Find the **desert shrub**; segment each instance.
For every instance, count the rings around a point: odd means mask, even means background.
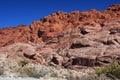
[[[23,67],[29,63],[30,62],[26,60],[22,60],[18,62],[18,65]]]
[[[26,67],[23,69],[27,76],[28,75],[29,77],[40,78],[41,76],[41,75],[39,71],[35,69],[37,68],[34,67]]]
[[[110,63],[109,66],[99,68],[96,70],[96,74],[99,76],[102,74],[110,74],[118,78],[120,78],[120,64],[119,66],[118,62],[113,62],[115,63]]]
[[[4,73],[4,67],[2,66],[0,66],[0,75],[3,75]]]

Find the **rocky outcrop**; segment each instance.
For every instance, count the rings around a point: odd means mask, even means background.
[[[28,29],[30,28],[25,25],[21,25],[17,27],[13,27],[0,29],[0,47],[1,47],[15,43],[20,42],[28,42],[30,40],[31,34],[30,35],[31,31],[32,30]]]
[[[21,25],[17,27],[2,29],[0,29],[0,53],[3,54],[8,54],[7,58],[10,60],[11,59],[15,60],[20,58],[25,59],[27,59],[32,62],[47,65],[51,65],[57,67],[61,67],[75,69],[81,69],[83,65],[84,66],[96,66],[105,65],[111,62],[114,62],[115,60],[120,61],[120,4],[116,4],[118,5],[113,5],[107,9],[101,12],[100,12],[96,10],[92,10],[85,12],[74,11],[70,13],[61,12],[61,11],[57,12],[46,17],[38,21],[35,21],[28,27],[24,25]]]
[[[78,28],[80,29],[81,27],[81,33],[85,34],[85,33],[97,31],[100,31],[105,24],[107,24],[104,22],[106,22],[118,19],[120,18],[120,14],[119,7],[120,9],[120,4],[115,4],[117,5],[113,5],[107,9],[101,12],[100,12],[96,10],[92,10],[84,12],[74,11],[70,13],[66,13],[66,12],[59,11],[48,16],[38,21],[34,21],[28,28],[26,25],[20,25],[17,27],[8,28],[0,29],[0,47],[1,47],[18,42],[29,42],[27,41],[36,42],[47,41],[52,38],[63,34],[72,33],[70,32],[74,30],[72,29]],[[73,31],[77,33],[75,30]]]

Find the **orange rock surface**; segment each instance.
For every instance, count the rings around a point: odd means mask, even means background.
[[[109,21],[119,19],[120,17],[120,4],[116,4],[111,6],[107,9],[103,11],[92,10],[84,12],[74,11],[70,13],[66,13],[66,12],[59,11],[48,16],[38,21],[34,21],[29,27],[25,25],[21,25],[17,27],[12,27],[8,28],[0,29],[0,47],[2,47],[11,44],[19,42],[39,42],[44,41],[44,42],[50,39],[59,35],[63,32],[71,31],[74,27],[81,27],[85,25],[99,25],[97,24],[101,25],[101,28],[104,24],[104,23]],[[95,27],[98,28],[97,26]]]

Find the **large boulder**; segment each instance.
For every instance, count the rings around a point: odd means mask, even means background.
[[[37,56],[38,52],[37,54],[36,47],[26,43],[16,43],[2,48],[0,49],[0,53],[3,54],[7,55],[7,59],[9,60],[18,61],[23,59],[30,60],[28,61],[33,60],[38,60],[38,58],[41,58],[39,57],[34,57]],[[43,58],[41,61],[39,61],[39,63],[43,62]],[[40,57],[42,58],[42,56]]]

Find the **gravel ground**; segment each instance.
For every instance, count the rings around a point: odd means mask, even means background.
[[[28,77],[30,78],[26,78],[18,77],[19,78],[11,77],[0,77],[0,80],[65,80],[67,79],[63,79],[51,78],[47,79],[41,78],[32,78]]]
[[[0,77],[0,80],[46,80],[42,78],[38,79],[32,78],[22,78],[21,77],[17,78],[11,77],[12,78],[8,77]],[[48,78],[48,80],[49,80],[49,79]]]

